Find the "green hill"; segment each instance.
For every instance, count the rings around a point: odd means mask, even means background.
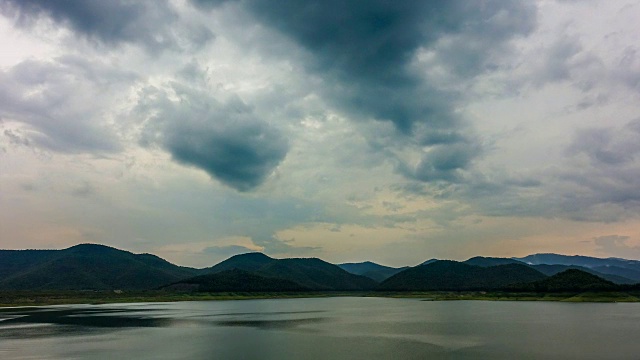
[[[80,244],[64,250],[0,250],[0,275],[0,289],[5,290],[110,290],[114,289],[133,290],[150,289],[196,275],[199,270],[177,266],[151,254],[136,254],[102,245],[88,244]]]
[[[309,291],[310,289],[291,281],[285,279],[266,277],[238,269],[226,270],[212,274],[202,275],[180,281],[163,288],[169,290],[186,290],[202,292],[276,292],[299,291]]]
[[[316,258],[306,258],[274,259],[259,253],[250,253],[234,256],[206,270],[209,274],[234,269],[242,270],[266,277],[283,279],[295,282],[300,285],[315,290],[338,291],[347,291],[370,290],[377,286],[377,282],[363,276],[352,274],[335,265]]]
[[[526,283],[544,279],[545,275],[525,265],[517,264],[509,264],[487,267],[476,266],[454,261],[443,260],[433,262],[426,265],[420,265],[403,271],[382,282],[377,289],[385,291],[453,291],[476,290],[490,290],[501,289],[511,284]]]
[[[562,272],[542,280],[526,284],[514,285],[511,287],[520,290],[541,292],[590,291],[598,291],[617,290],[619,287],[612,282],[584,271],[575,269],[569,269]]]

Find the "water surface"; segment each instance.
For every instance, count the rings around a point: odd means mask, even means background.
[[[640,303],[585,304],[548,302],[422,301],[414,299],[361,298],[326,298],[125,304],[57,306],[30,308],[0,309],[0,359],[289,359],[621,359],[638,359],[640,352]]]

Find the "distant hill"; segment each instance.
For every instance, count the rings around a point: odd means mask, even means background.
[[[637,266],[624,267],[612,265],[605,265],[603,266],[596,266],[592,268],[593,270],[603,274],[609,275],[613,275],[622,277],[630,279],[637,283],[640,282],[640,270]]]
[[[618,275],[601,273],[593,269],[575,265],[555,265],[541,264],[539,265],[530,265],[530,266],[548,276],[552,276],[567,270],[572,269],[580,270],[597,276],[617,284],[634,284],[638,282]]]
[[[464,263],[470,265],[485,267],[495,266],[499,265],[516,264],[526,265],[522,262],[514,259],[507,258],[489,257],[478,256],[469,259],[463,262]]]
[[[578,269],[595,275],[618,284],[633,284],[639,282],[629,278],[617,274],[627,273],[634,274],[633,270],[620,268],[614,269],[608,267],[604,270],[612,272],[610,273],[597,271],[600,267],[590,268],[576,265],[546,264],[527,264],[530,266],[548,276],[551,276],[569,269]],[[466,264],[485,267],[508,264],[526,264],[525,262],[511,258],[485,257],[477,256],[464,261]]]
[[[640,282],[640,261],[615,258],[599,258],[576,255],[571,256],[567,255],[551,254],[536,254],[514,259],[533,265],[547,264],[548,265],[560,265],[579,266],[592,269],[600,273],[619,276],[632,280],[636,282]]]
[[[0,289],[5,290],[109,290],[113,289],[134,290],[150,289],[196,275],[198,270],[174,265],[154,255],[148,254],[135,254],[103,245],[89,244],[82,244],[61,250],[0,250]]]
[[[433,258],[428,260],[427,260],[420,264],[421,265],[426,265],[437,261],[441,261],[440,260]]]
[[[215,273],[227,270],[236,269],[242,270],[266,277],[283,279],[292,281],[304,287],[314,290],[337,291],[346,291],[369,290],[377,286],[377,282],[367,277],[350,273],[335,265],[316,258],[306,258],[274,259],[259,253],[248,253],[234,256],[204,271],[210,273]]]
[[[521,284],[511,286],[520,290],[540,292],[552,292],[575,291],[592,291],[615,290],[620,287],[611,282],[597,276],[581,270],[573,269],[569,269],[562,272],[542,280],[533,282],[528,284]]]
[[[294,282],[285,279],[265,277],[239,269],[227,270],[211,274],[202,275],[179,281],[163,288],[167,290],[186,290],[202,292],[276,292],[299,291],[309,291],[310,289]]]
[[[513,284],[526,283],[544,279],[547,276],[528,266],[519,264],[509,264],[486,267],[476,266],[454,261],[443,260],[433,262],[426,265],[420,265],[403,271],[391,277],[380,284],[377,290],[394,291],[440,291],[485,290],[500,289]]]
[[[353,274],[365,276],[374,280],[378,282],[381,282],[401,271],[407,269],[408,267],[395,268],[381,265],[368,261],[364,262],[356,263],[348,263],[338,264],[339,267],[348,272]]]

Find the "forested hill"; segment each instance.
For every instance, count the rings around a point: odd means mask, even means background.
[[[546,279],[545,275],[524,264],[508,264],[486,267],[471,265],[455,261],[441,260],[418,266],[405,270],[389,278],[380,284],[378,290],[395,291],[441,291],[488,290],[501,289],[512,284],[526,283]]]
[[[120,289],[129,290],[152,289],[197,274],[198,270],[172,264],[154,255],[148,254],[135,254],[103,245],[91,244],[81,244],[62,250],[0,250],[0,290],[105,290]]]
[[[352,274],[335,265],[316,258],[302,258],[274,259],[260,253],[249,253],[234,256],[205,271],[211,273],[215,273],[228,270],[237,269],[253,273],[257,275],[272,278],[277,278],[292,281],[306,288],[315,290],[338,291],[347,291],[370,290],[377,286],[377,282],[364,276]]]

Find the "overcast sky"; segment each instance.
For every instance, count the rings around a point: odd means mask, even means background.
[[[60,249],[80,243],[100,243],[136,252],[151,252],[180,265],[206,267],[237,253],[258,250],[275,257],[318,257],[331,262],[373,261],[388,265],[413,265],[430,258],[463,260],[472,256],[519,256],[542,252],[640,259],[640,0],[434,1],[255,0],[65,0],[0,0],[0,248]]]

